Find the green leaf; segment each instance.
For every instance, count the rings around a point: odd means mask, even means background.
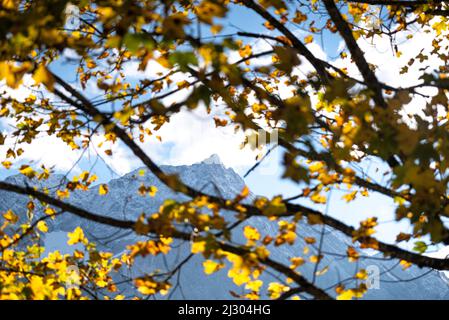
[[[418,241],[414,243],[416,244],[415,245],[413,249],[413,250],[422,254],[423,253],[427,250],[427,244],[422,241]]]
[[[174,53],[170,55],[169,60],[172,64],[177,64],[179,67],[181,71],[187,71],[189,65],[197,65],[198,61],[196,55],[192,52],[174,52]]]
[[[134,33],[127,33],[123,39],[123,41],[128,50],[132,52],[132,53],[136,53],[137,51],[140,47],[144,47],[150,50],[154,48],[154,44],[152,38],[144,34]]]

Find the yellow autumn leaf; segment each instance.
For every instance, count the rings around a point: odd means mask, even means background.
[[[151,197],[154,197],[155,196],[157,191],[158,191],[157,187],[153,186],[151,186],[150,185],[149,190],[148,192]]]
[[[41,83],[45,85],[50,91],[54,91],[54,86],[55,80],[53,76],[49,71],[46,66],[45,66],[41,64],[36,70],[33,75],[33,79],[34,79],[36,83],[40,84]]]
[[[81,227],[77,227],[73,232],[69,232],[68,235],[68,239],[67,244],[72,245],[79,243],[87,243],[87,237],[86,239],[83,231]]]
[[[195,254],[197,253],[201,253],[205,251],[206,243],[205,241],[196,241],[198,242],[193,242],[191,248],[191,252]]]
[[[190,21],[186,15],[180,12],[179,12],[165,18],[162,24],[162,31],[166,37],[173,38],[183,38],[185,35],[184,26],[190,23]]]
[[[246,198],[249,195],[250,191],[248,187],[248,186],[245,185],[241,192],[240,191],[240,195],[242,198]]]
[[[217,271],[221,268],[223,267],[223,265],[215,261],[211,260],[205,260],[203,263],[204,270],[205,274],[209,275]]]
[[[354,295],[353,291],[351,290],[344,290],[342,293],[337,296],[337,300],[352,300],[352,299]]]
[[[312,244],[316,243],[316,238],[312,237],[304,237],[304,241],[308,244]]]
[[[19,3],[19,1],[15,0],[2,0],[1,5],[4,8],[10,10],[12,10],[16,9]]]
[[[255,292],[259,292],[260,289],[263,284],[263,281],[261,280],[253,280],[255,281],[251,281],[247,283],[246,282],[245,289],[247,289]]]
[[[362,280],[366,280],[368,278],[368,274],[366,270],[364,269],[362,269],[357,272],[355,277],[358,279]]]
[[[30,166],[26,165],[22,165],[19,170],[19,172],[29,178],[33,178],[36,174],[36,173]]]
[[[321,193],[315,193],[309,198],[314,202],[320,204],[325,204],[326,202],[326,198],[325,196],[320,194]]]
[[[244,58],[250,56],[252,53],[252,49],[250,45],[245,45],[245,46],[240,49],[239,48],[239,53],[242,58]]]
[[[36,226],[38,230],[44,233],[48,232],[48,227],[46,222],[44,221],[39,221]]]
[[[356,197],[357,191],[354,191],[350,193],[343,196],[342,199],[343,199],[347,202],[349,202],[353,201]]]
[[[109,19],[113,18],[116,14],[112,7],[98,7],[97,10],[96,10],[99,15],[100,20],[103,21],[109,20]]]
[[[405,260],[401,260],[400,262],[400,266],[401,265],[403,270],[405,270],[411,267],[412,263]]]
[[[304,38],[304,42],[305,44],[309,44],[309,43],[313,42],[313,36],[311,35],[309,35]]]
[[[88,60],[86,64],[86,66],[90,69],[92,69],[96,67],[98,65],[92,60]]]
[[[218,2],[205,0],[200,3],[200,4],[196,6],[195,10],[198,17],[201,21],[206,23],[208,24],[212,24],[214,16],[215,17],[224,17],[226,12],[226,7]]]
[[[310,172],[316,172],[321,170],[324,166],[325,165],[321,162],[315,162],[309,166],[309,167]]]
[[[273,282],[269,284],[268,289],[269,294],[270,298],[275,299],[279,298],[282,294],[289,291],[290,289],[289,287],[279,283]]]
[[[56,193],[57,197],[61,199],[68,198],[70,195],[70,193],[68,189],[64,189],[66,190],[57,190]]]
[[[5,219],[10,222],[12,223],[16,223],[18,220],[18,216],[14,214],[15,213],[11,210],[6,211],[3,215],[4,219]]]
[[[219,33],[223,28],[223,26],[218,24],[211,26],[210,31],[211,29],[211,33],[215,35]]]
[[[2,164],[6,169],[9,169],[12,165],[13,164],[9,161],[3,161]]]
[[[295,269],[297,268],[305,263],[305,259],[301,257],[292,257],[290,260],[292,264],[290,266],[291,269]]]
[[[140,215],[137,221],[134,226],[134,229],[137,234],[141,235],[145,235],[149,233],[150,229],[149,225],[147,224],[145,220],[145,216],[143,215],[144,214]]]
[[[109,189],[107,185],[105,184],[101,184],[99,187],[99,194],[102,195],[106,195],[109,191]]]
[[[56,212],[53,208],[49,207],[47,207],[44,209],[44,213],[47,215],[54,215]]]
[[[249,226],[245,226],[244,229],[244,234],[245,238],[251,241],[255,241],[260,240],[260,234],[256,228]]]

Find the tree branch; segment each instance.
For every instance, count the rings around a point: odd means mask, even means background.
[[[374,5],[386,5],[399,6],[414,7],[422,5],[431,4],[439,4],[447,2],[448,1],[442,0],[349,0],[346,2],[351,3],[360,3]]]
[[[241,0],[241,3],[247,7],[253,10],[266,20],[292,42],[293,47],[303,56],[310,62],[317,72],[321,80],[324,84],[328,84],[330,77],[324,66],[300,40],[286,27],[262,7],[251,0]]]
[[[339,10],[336,6],[333,0],[322,0],[331,18],[340,34],[343,38],[350,52],[352,57],[361,73],[367,86],[373,91],[374,95],[373,99],[376,103],[383,108],[387,108],[387,105],[382,95],[382,87],[374,73],[370,68],[366,60],[365,59],[363,51],[361,50],[352,34],[352,31],[342,16]]]
[[[0,190],[3,190],[20,194],[33,196],[41,201],[59,208],[64,211],[69,212],[81,218],[102,224],[124,229],[130,229],[134,230],[135,221],[125,220],[121,220],[93,213],[76,206],[69,204],[28,186],[24,187],[0,181]],[[305,278],[288,267],[271,259],[267,258],[259,261],[263,264],[279,272],[292,279],[303,288],[303,290],[318,299],[333,299],[326,292],[310,283]],[[216,243],[222,250],[242,256],[244,256],[250,253],[248,250],[222,242]],[[180,231],[174,230],[168,235],[181,240],[190,241],[192,235]]]
[[[169,178],[165,174],[143,151],[129,136],[124,130],[120,128],[113,122],[104,117],[102,113],[90,105],[88,100],[61,79],[55,76],[56,82],[61,85],[69,92],[70,92],[82,102],[84,106],[79,106],[98,121],[113,128],[111,129],[152,172],[164,183],[169,187],[173,189]],[[397,258],[411,262],[421,267],[429,267],[441,270],[449,270],[449,260],[426,257],[402,249],[394,245],[387,244],[369,236],[358,240],[360,242],[375,241],[377,244],[377,250]],[[324,223],[350,237],[353,237],[355,229],[332,217],[325,215],[318,211],[301,205],[283,202],[288,210],[284,213],[277,216],[291,216],[299,212],[316,215]],[[209,200],[217,204],[223,209],[236,211],[232,201],[200,192],[190,187],[179,181],[180,188],[174,190],[179,191],[192,198],[200,196],[208,197]],[[246,205],[241,205],[246,209],[249,216],[264,216],[263,212],[254,206]]]

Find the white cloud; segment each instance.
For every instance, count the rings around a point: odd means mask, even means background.
[[[16,149],[21,148],[24,152],[18,161],[10,158],[8,160],[14,164],[29,161],[38,165],[43,164],[48,168],[53,167],[57,170],[63,171],[71,169],[80,155],[80,151],[73,151],[68,145],[58,138],[54,136],[48,136],[42,135],[37,137],[31,144],[25,143],[17,143],[16,138],[10,135],[15,129],[16,120],[9,118],[0,118],[0,127],[1,131],[6,137],[4,145],[0,146],[0,151],[1,161],[5,160],[6,151],[10,148]],[[24,75],[23,82],[17,89],[12,89],[0,82],[0,91],[3,97],[10,97],[22,102],[33,93],[31,88],[34,83],[34,81],[30,75]]]
[[[75,151],[60,139],[54,136],[47,136],[38,138],[30,144],[21,144],[20,146],[24,151],[23,155],[19,158],[23,160],[30,160],[38,164],[44,164],[48,168],[54,167],[57,171],[66,171],[72,168],[81,154],[80,151]],[[75,167],[73,171],[78,173],[79,169]]]
[[[10,88],[6,85],[5,81],[0,81],[0,92],[2,97],[5,98],[9,97],[17,100],[21,102],[25,101],[25,97],[26,99],[32,92],[33,91],[29,88],[34,84],[34,81],[31,76],[27,74],[23,78],[22,83],[15,89]]]
[[[204,160],[212,154],[217,154],[225,166],[232,167],[236,169],[245,168],[253,164],[257,151],[252,151],[249,147],[239,148],[245,137],[242,131],[235,133],[233,127],[226,127],[216,128],[212,117],[220,112],[218,111],[208,115],[204,106],[200,106],[196,110],[190,111],[184,110],[172,116],[169,123],[165,124],[159,131],[154,131],[152,136],[146,138],[144,143],[138,143],[143,150],[155,161],[160,164],[178,165],[195,163]],[[121,175],[143,165],[141,161],[135,157],[123,143],[105,144],[102,149],[112,149],[113,157],[103,157],[108,165]],[[92,141],[95,145],[103,139],[97,137]],[[162,142],[155,137],[161,136]]]
[[[432,42],[435,38],[436,34],[432,29],[422,30],[420,26],[410,25],[408,31],[404,31],[397,34],[394,40],[394,44],[397,44],[397,50],[402,54],[398,58],[393,49],[393,44],[389,36],[380,36],[376,35],[373,39],[367,40],[360,38],[357,42],[359,46],[365,54],[366,62],[376,65],[376,75],[381,82],[399,88],[404,88],[416,85],[422,83],[420,77],[424,72],[428,73],[437,69],[442,63],[441,59],[430,53],[433,49]],[[409,104],[404,106],[403,114],[418,114],[423,115],[421,111],[425,105],[427,99],[418,95],[414,95],[412,100]],[[347,68],[349,75],[358,79],[362,79],[359,71],[348,55],[346,59],[338,58],[332,62],[335,66]],[[422,53],[429,58],[422,61],[416,60],[412,65],[408,66],[408,72],[401,75],[401,69],[409,64],[408,62],[416,57],[421,49],[423,49]],[[431,96],[436,94],[437,90],[434,88],[420,88],[416,90],[420,93]],[[444,39],[440,45],[444,47],[449,44],[448,39]],[[343,41],[341,41],[338,50],[341,51],[345,46]],[[407,39],[407,35],[413,35],[412,39]]]
[[[162,143],[152,136],[142,145],[143,149],[159,163],[176,164],[187,164],[200,161],[214,153],[218,154],[226,166],[241,167],[253,165],[256,153],[247,149],[241,150],[240,146],[244,139],[244,132],[234,133],[233,127],[216,128],[213,120],[214,116],[222,114],[223,110],[215,107],[211,114],[207,114],[204,107],[200,107],[192,112],[184,110],[172,117],[169,123],[165,124],[160,131],[154,134],[162,136]],[[418,78],[421,73],[418,63],[410,67],[409,73],[405,75],[399,75],[401,67],[406,64],[408,60],[416,54],[416,43],[431,48],[430,44],[433,38],[433,33],[415,33],[413,40],[397,39],[400,43],[398,49],[404,54],[399,58],[395,57],[391,50],[391,46],[388,38],[376,37],[372,43],[362,40],[358,41],[360,46],[366,53],[366,57],[369,62],[379,65],[376,73],[381,81],[397,86],[409,86],[419,82]],[[34,146],[25,146],[27,159],[50,163],[62,170],[70,168],[79,155],[78,151],[71,151],[69,147],[55,137],[47,137],[36,140]],[[105,161],[119,173],[125,173],[141,165],[140,161],[134,158],[125,145],[118,144],[109,147],[114,153],[114,157],[104,157]],[[154,61],[150,61],[144,71],[139,71],[137,62],[127,62],[124,72],[127,76],[136,80],[145,78],[153,79],[169,71]],[[339,67],[347,67],[350,75],[360,77],[359,73],[354,63],[351,63],[349,58],[345,59],[338,58],[332,62]],[[254,53],[268,50],[272,47],[269,42],[262,40],[251,41]],[[293,72],[301,77],[314,69],[304,58],[301,64]],[[320,59],[327,59],[326,54],[318,43],[311,43],[306,46]],[[422,108],[425,99],[417,97],[407,108],[406,112],[416,112]],[[166,104],[181,101],[188,93],[188,89],[182,91],[164,100]],[[18,90],[14,90],[10,94],[23,99],[31,93],[27,87],[21,86]],[[281,97],[285,98],[292,95],[290,88],[283,84],[282,79],[278,85]],[[182,80],[186,79],[186,74],[179,73],[171,77],[175,83]],[[271,57],[259,58],[257,64],[266,64],[271,62]],[[425,63],[435,68],[439,61],[431,58]],[[229,56],[230,61],[241,59],[236,52]],[[92,93],[96,93],[94,84],[87,89]],[[67,52],[66,55],[73,56],[73,52]],[[32,84],[32,80],[28,79],[28,84]],[[100,138],[94,138],[94,143]]]
[[[255,163],[256,155],[261,151],[254,151],[247,147],[241,150],[241,145],[245,138],[245,134],[241,131],[235,133],[233,127],[217,128],[213,120],[214,116],[223,114],[223,108],[219,108],[220,102],[219,100],[209,115],[203,105],[192,111],[184,110],[172,116],[169,123],[165,124],[155,135],[162,136],[162,143],[154,138],[141,145],[147,154],[160,163],[175,165],[195,163],[201,161],[214,153],[218,155],[224,164],[237,170],[251,166]],[[125,146],[119,144],[113,147],[114,156],[112,161],[107,160],[109,165],[119,172],[124,173],[142,164],[130,155]],[[144,77],[152,79],[168,72],[156,62],[151,61],[144,72],[138,70],[138,64],[134,62],[127,64],[124,73],[137,79]],[[266,51],[272,48],[269,42],[262,40],[251,41],[252,49],[254,53]],[[302,78],[314,68],[302,58],[302,62],[294,72]],[[320,59],[326,59],[326,54],[318,44],[312,43],[306,46]],[[282,78],[278,85],[279,93],[283,99],[292,96],[291,88],[282,83]],[[167,104],[183,100],[189,91],[184,90],[163,101]],[[271,64],[271,56],[256,59],[256,65]],[[232,52],[229,56],[229,62],[235,62],[241,58],[237,52]],[[180,81],[186,79],[186,74],[179,73],[173,81]],[[254,97],[249,96],[250,103],[254,102]]]

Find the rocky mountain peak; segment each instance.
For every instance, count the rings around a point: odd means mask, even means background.
[[[212,154],[210,157],[200,162],[200,163],[207,164],[214,164],[223,165],[220,158],[217,154]]]

